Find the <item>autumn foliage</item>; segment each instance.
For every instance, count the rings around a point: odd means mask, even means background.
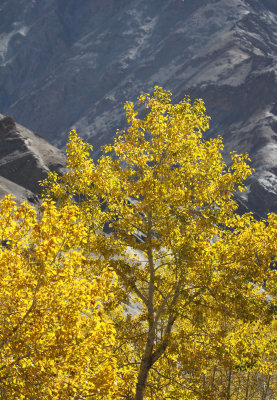
[[[128,130],[118,133],[113,144],[104,147],[102,156],[95,164],[90,155],[91,146],[83,142],[73,130],[70,135],[67,151],[67,171],[63,177],[52,172],[44,183],[44,199],[39,211],[26,204],[18,206],[10,196],[0,202],[0,237],[2,244],[0,251],[0,328],[0,391],[1,399],[124,399],[128,400],[157,399],[230,399],[275,399],[277,394],[275,378],[277,331],[275,312],[277,288],[276,274],[272,266],[276,262],[277,216],[271,213],[266,221],[256,221],[251,213],[238,215],[234,192],[244,189],[244,180],[251,174],[247,155],[231,154],[232,163],[227,166],[222,157],[223,144],[220,137],[205,141],[202,135],[209,125],[202,100],[191,103],[189,97],[173,105],[170,93],[156,86],[153,95],[140,95],[138,105],[145,108],[145,117],[141,119],[132,102],[125,103]]]

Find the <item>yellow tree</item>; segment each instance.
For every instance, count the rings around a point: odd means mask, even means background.
[[[105,261],[97,260],[87,253],[87,247],[93,247],[94,232],[76,205],[68,204],[58,208],[54,201],[45,200],[39,215],[28,203],[17,206],[13,198],[9,196],[0,202],[0,297],[0,398],[4,400],[13,399],[111,399],[117,397],[117,384],[119,380],[116,358],[114,358],[115,334],[113,324],[107,312],[115,308],[116,303],[113,296],[117,285],[116,277]],[[95,215],[88,211],[87,217],[97,219]]]
[[[208,120],[202,100],[191,104],[188,97],[176,104],[171,103],[171,93],[155,87],[154,96],[143,95],[139,97],[138,105],[146,108],[146,118],[140,119],[132,103],[126,103],[128,129],[123,134],[119,133],[113,145],[105,148],[106,155],[100,161],[98,167],[99,178],[97,182],[101,195],[106,202],[112,230],[111,241],[121,248],[121,256],[113,264],[123,286],[130,295],[130,301],[138,305],[139,313],[134,319],[135,330],[140,329],[130,349],[137,348],[137,370],[135,400],[154,398],[155,388],[154,382],[157,376],[167,376],[169,381],[174,379],[175,369],[165,371],[163,363],[169,346],[173,349],[178,335],[181,342],[197,332],[199,337],[209,330],[208,319],[202,309],[212,309],[214,313],[231,315],[243,321],[262,320],[268,318],[269,311],[265,301],[265,294],[258,289],[266,281],[273,297],[276,290],[274,273],[269,268],[272,256],[276,254],[273,239],[276,227],[276,217],[272,215],[269,227],[265,222],[256,222],[251,215],[239,216],[235,213],[237,205],[233,199],[234,191],[242,189],[243,180],[251,173],[246,156],[231,153],[232,163],[228,168],[220,154],[223,147],[221,137],[204,142],[202,134],[208,127]],[[178,327],[185,325],[188,332],[182,336]],[[166,397],[166,391],[159,393],[156,398]],[[178,352],[168,356],[177,359]],[[189,389],[183,396],[188,396]]]
[[[221,155],[223,147],[221,137],[205,141],[201,135],[208,127],[208,119],[201,99],[192,105],[188,97],[174,105],[171,100],[171,93],[156,86],[153,97],[147,94],[139,97],[138,105],[145,108],[145,118],[140,118],[132,103],[126,103],[128,130],[117,135],[113,145],[105,147],[104,154],[96,165],[89,158],[89,147],[72,131],[68,148],[69,172],[62,177],[52,174],[45,184],[47,195],[61,203],[78,204],[83,215],[95,206],[103,224],[109,224],[110,232],[108,236],[99,231],[95,241],[98,254],[111,266],[118,277],[119,285],[118,298],[126,303],[125,314],[113,316],[118,346],[116,356],[125,382],[118,391],[121,397],[127,399],[198,399],[209,398],[204,385],[200,385],[198,377],[204,374],[208,360],[214,359],[211,348],[227,367],[238,364],[235,348],[238,342],[244,352],[242,365],[254,365],[254,361],[262,363],[265,346],[262,342],[246,351],[249,335],[240,336],[238,332],[249,331],[258,335],[261,324],[270,322],[276,294],[276,274],[269,267],[276,258],[277,217],[271,214],[268,221],[255,221],[251,214],[240,216],[236,214],[237,205],[233,198],[235,190],[243,190],[243,181],[252,172],[247,163],[247,155],[231,154],[232,163],[227,167]],[[221,396],[231,399],[230,378]],[[267,292],[271,297],[271,302],[266,301]],[[266,281],[266,291],[261,289]],[[268,371],[274,367],[269,362]]]

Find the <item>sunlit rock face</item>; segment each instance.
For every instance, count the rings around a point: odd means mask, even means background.
[[[0,3],[0,112],[14,117],[16,121],[39,133],[56,145],[62,148],[67,140],[67,132],[73,127],[94,146],[97,155],[101,145],[111,141],[117,128],[123,128],[125,123],[123,105],[126,100],[134,100],[139,93],[152,90],[154,85],[160,85],[172,91],[176,101],[188,93],[193,98],[204,98],[211,121],[211,128],[207,136],[223,135],[226,153],[233,150],[249,153],[256,173],[248,182],[248,191],[244,193],[241,201],[262,217],[269,211],[277,211],[277,95],[276,72],[277,50],[277,4],[275,0],[82,0],[75,1],[63,0],[23,0],[7,0]]]
[[[27,201],[35,205],[39,204],[41,189],[38,181],[46,178],[51,170],[62,174],[65,170],[65,157],[63,153],[45,140],[22,126],[17,124],[11,117],[6,117],[0,114],[0,198],[3,198],[6,194],[11,194],[15,196],[18,202]]]

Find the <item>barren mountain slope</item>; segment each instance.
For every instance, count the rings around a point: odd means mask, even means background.
[[[0,199],[7,194],[13,194],[19,202],[26,201],[31,203],[38,204],[41,191],[38,181],[46,178],[49,172],[54,170],[60,173],[64,171],[65,158],[64,154],[42,138],[20,125],[16,124],[12,118],[0,115]]]
[[[249,182],[249,192],[244,194],[245,204],[262,216],[271,210],[277,211],[276,195],[277,191],[277,96],[276,77],[277,45],[277,4],[275,0],[155,0],[81,0],[77,1],[59,0],[1,0],[0,5],[0,111],[11,116],[29,128],[39,132],[54,144],[63,147],[69,128],[76,127],[79,133],[93,143],[97,153],[101,144],[110,141],[116,130],[124,126],[123,104],[127,100],[133,100],[141,91],[150,91],[156,83],[173,91],[176,101],[186,94],[203,98],[207,106],[208,114],[212,116],[210,135],[222,134],[227,152],[233,150],[249,152],[256,170],[255,176]]]

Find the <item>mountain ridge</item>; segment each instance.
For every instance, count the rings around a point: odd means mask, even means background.
[[[39,182],[47,177],[50,171],[55,171],[61,174],[65,171],[65,155],[49,143],[43,138],[20,125],[16,123],[12,117],[8,116],[4,116],[0,114],[0,196],[1,198],[8,194],[14,195],[19,203],[25,201],[38,206],[40,201],[41,189]]]
[[[123,108],[125,101],[134,100],[142,92],[151,92],[156,84],[172,91],[177,102],[185,95],[190,95],[192,99],[203,98],[211,118],[211,128],[206,137],[213,137],[219,134],[223,137],[227,163],[229,151],[249,152],[255,174],[248,182],[248,189],[241,199],[263,218],[269,211],[277,211],[276,197],[277,193],[277,86],[276,81],[277,59],[277,6],[273,0],[209,0],[204,3],[199,0],[166,0],[149,2],[145,0],[81,0],[77,3],[64,0],[51,0],[46,3],[39,0],[26,0],[17,6],[14,0],[2,2],[0,17],[3,22],[0,28],[0,112],[14,116],[15,120],[40,134],[52,143],[61,148],[66,144],[68,130],[75,128],[82,137],[94,145],[95,155],[99,157],[101,145],[111,142],[116,131],[126,125]]]

